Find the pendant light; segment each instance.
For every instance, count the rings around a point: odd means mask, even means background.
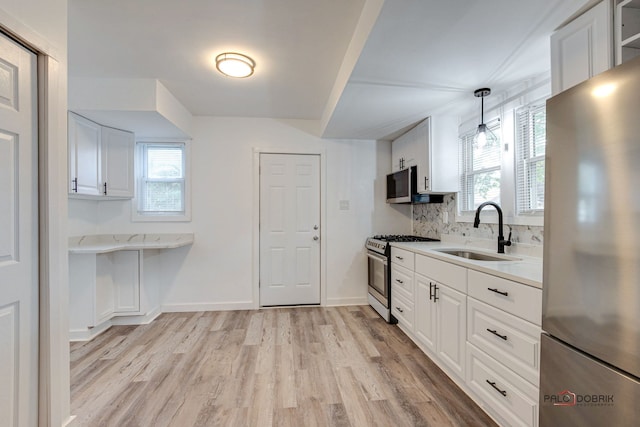
[[[481,122],[478,126],[474,140],[474,145],[475,145],[481,148],[485,147],[487,145],[492,145],[498,142],[498,138],[487,126],[484,122],[484,97],[490,95],[491,91],[489,88],[481,88],[474,91],[474,97],[481,97]]]

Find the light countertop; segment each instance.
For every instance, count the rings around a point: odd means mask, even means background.
[[[166,249],[176,248],[192,244],[194,241],[194,233],[169,233],[165,234],[137,234],[93,235],[75,236],[69,238],[69,254],[96,254],[112,252],[122,250]]]
[[[517,260],[503,261],[486,261],[472,260],[436,251],[445,249],[460,250],[471,250],[492,255],[497,255],[496,251],[490,251],[486,249],[473,247],[447,242],[398,242],[396,243],[391,243],[391,247],[396,247],[407,250],[474,270],[521,283],[538,288],[542,288],[542,283],[543,263],[541,258],[516,254],[507,254],[507,256],[518,258]]]

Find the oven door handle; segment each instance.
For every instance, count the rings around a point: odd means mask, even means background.
[[[376,261],[381,262],[386,266],[387,264],[387,258],[385,257],[380,256],[370,252],[367,252],[367,256],[372,259]]]

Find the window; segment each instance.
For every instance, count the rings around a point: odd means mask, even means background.
[[[526,214],[541,214],[544,209],[545,154],[546,138],[546,111],[545,104],[541,103],[520,108],[516,113],[516,160],[515,164],[516,172],[516,211],[517,215]]]
[[[187,165],[187,147],[185,143],[138,142],[137,187],[134,217],[139,220],[173,221],[189,220],[189,201],[186,175]]]
[[[482,145],[474,144],[475,129],[471,132],[465,134],[460,137],[460,188],[458,208],[461,213],[468,213],[475,210],[480,204],[486,201],[500,202],[501,156],[500,120],[496,119],[486,124],[488,128],[498,137],[498,141]]]

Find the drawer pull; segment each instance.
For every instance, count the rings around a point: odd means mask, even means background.
[[[507,339],[507,337],[508,336],[499,334],[496,330],[492,330],[488,328],[486,330],[491,333],[500,338],[506,341]]]
[[[396,282],[401,284],[405,283],[401,280],[399,279],[396,279]]]
[[[396,309],[401,313],[403,313],[404,312],[402,308],[396,306]]]
[[[506,397],[507,393],[505,390],[501,390],[497,387],[495,382],[492,382],[487,379],[486,382],[491,385],[494,389],[504,396]]]
[[[397,259],[402,261],[404,258],[400,256],[395,256]]]
[[[508,296],[508,292],[504,291],[504,292],[497,289],[491,288],[487,288],[488,290],[499,294],[504,296]]]

